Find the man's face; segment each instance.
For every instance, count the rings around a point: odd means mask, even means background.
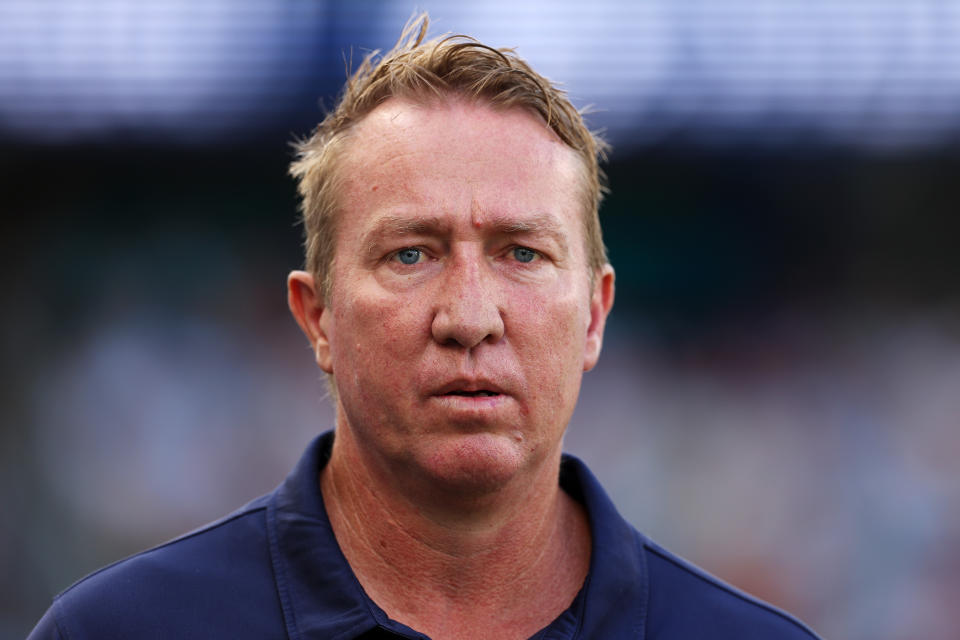
[[[613,288],[612,269],[596,274],[596,286],[591,290],[581,219],[581,166],[577,157],[539,120],[522,109],[500,110],[455,99],[424,105],[393,98],[376,109],[355,127],[340,169],[343,180],[329,303],[317,317],[318,363],[335,377],[338,393],[338,430],[349,429],[371,464],[424,475],[437,483],[493,489],[550,456],[559,456],[562,436],[578,396],[582,373],[596,363]]]

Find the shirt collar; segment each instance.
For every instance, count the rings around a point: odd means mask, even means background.
[[[427,638],[390,618],[364,592],[337,544],[319,490],[319,473],[329,459],[333,438],[332,430],[316,438],[309,446],[292,472],[271,496],[267,512],[267,524],[271,558],[289,637],[293,640],[304,638],[326,638],[337,640],[356,637],[378,626],[407,638]],[[590,572],[579,595],[567,610],[536,637],[545,640],[559,640],[578,636],[603,637],[603,630],[613,617],[621,628],[625,622],[638,631],[642,630],[647,598],[647,574],[638,533],[622,519],[594,476],[580,460],[564,454],[560,474],[561,487],[586,507],[592,533],[592,552]]]

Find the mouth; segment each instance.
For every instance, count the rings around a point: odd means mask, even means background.
[[[465,390],[456,390],[438,395],[447,396],[476,397],[493,397],[501,395],[499,392],[486,390],[467,391]]]
[[[494,398],[507,395],[503,389],[494,383],[487,380],[470,380],[461,379],[454,380],[435,389],[431,395],[435,397],[466,398]]]
[[[488,428],[512,417],[508,414],[514,406],[514,397],[511,388],[505,388],[486,378],[456,378],[435,387],[430,394],[429,401],[434,409],[447,420],[462,427],[467,426]]]

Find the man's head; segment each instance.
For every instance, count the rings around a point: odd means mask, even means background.
[[[290,308],[313,346],[319,367],[336,380],[337,428],[334,456],[380,477],[382,487],[409,483],[408,492],[436,495],[442,486],[455,491],[492,491],[519,477],[551,473],[547,460],[559,463],[561,440],[577,400],[582,373],[595,365],[600,352],[605,321],[613,300],[613,270],[604,258],[595,209],[599,196],[596,168],[596,144],[581,125],[583,147],[576,148],[549,123],[577,116],[568,103],[538,109],[511,102],[512,92],[495,91],[496,100],[476,91],[430,89],[438,80],[428,73],[422,93],[386,92],[316,150],[314,159],[334,163],[331,176],[304,171],[303,188],[328,191],[330,209],[319,212],[317,233],[308,236],[309,272],[293,272],[288,279]],[[518,74],[527,84],[540,82],[525,66],[481,45],[468,46],[502,66],[501,75]],[[468,49],[453,47],[446,52],[445,75],[457,77],[456,56]],[[586,148],[594,167],[593,182],[584,178]],[[308,142],[301,162],[305,168],[312,152]],[[367,74],[376,79],[380,66]]]
[[[515,108],[527,110],[542,119],[566,145],[575,151],[582,164],[581,184],[582,220],[591,273],[601,268],[607,261],[598,214],[604,187],[599,162],[607,146],[587,128],[580,114],[561,91],[508,49],[494,49],[461,35],[424,41],[429,20],[423,15],[408,23],[396,46],[377,62],[376,52],[367,56],[349,80],[334,110],[327,115],[309,138],[298,144],[298,156],[291,166],[291,174],[299,181],[305,237],[306,269],[315,277],[323,295],[328,295],[332,279],[331,264],[335,250],[337,225],[341,207],[342,159],[356,124],[377,107],[392,97],[422,102],[454,97],[476,100],[502,109]]]

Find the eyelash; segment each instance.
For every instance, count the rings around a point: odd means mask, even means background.
[[[522,246],[514,246],[511,250],[515,259],[519,262],[523,264],[529,264],[534,262],[538,259],[543,257],[541,253],[535,250],[528,247]],[[517,254],[518,250],[519,251],[529,252],[531,255],[530,260],[525,261],[520,259]]]
[[[411,266],[420,263],[424,255],[423,250],[417,247],[405,247],[393,253],[391,257],[392,259],[397,261],[406,266]],[[408,252],[412,252],[414,251],[418,253],[416,262],[405,262],[400,258],[401,254]]]
[[[423,261],[425,254],[424,250],[418,247],[413,246],[399,249],[391,254],[390,259],[398,262],[405,266],[412,266]],[[543,258],[543,254],[532,248],[520,245],[517,245],[510,248],[508,252],[519,264],[531,264],[538,260]],[[407,252],[417,252],[417,259],[413,262],[404,262],[400,256]],[[517,253],[521,251],[530,253],[530,260],[521,260]]]

